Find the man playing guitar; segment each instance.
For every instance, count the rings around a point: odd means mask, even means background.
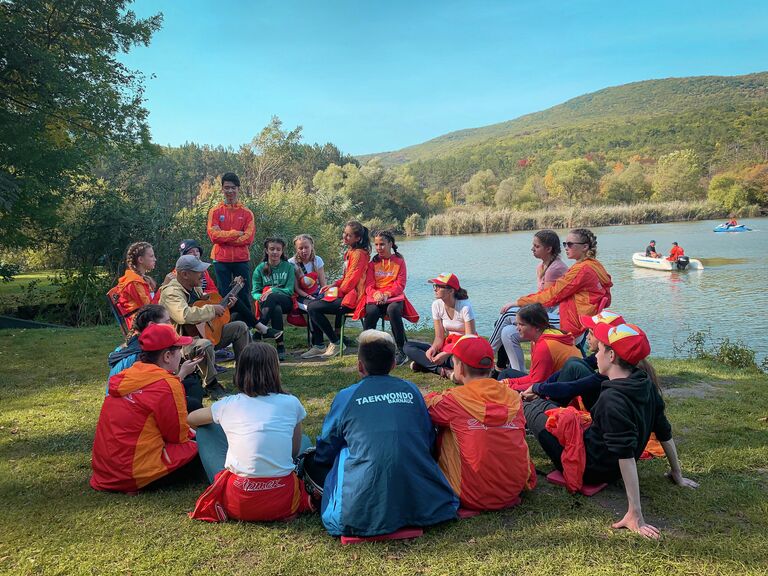
[[[204,378],[205,388],[213,399],[220,397],[225,393],[225,389],[217,381],[214,361],[216,349],[221,349],[232,343],[236,362],[242,350],[250,341],[248,329],[245,323],[241,321],[228,322],[222,327],[219,340],[215,343],[203,336],[205,328],[226,314],[235,301],[236,296],[229,296],[219,304],[194,304],[203,297],[201,286],[204,273],[210,265],[191,255],[183,255],[176,262],[176,278],[170,280],[162,287],[159,302],[168,310],[171,322],[179,333],[192,333],[196,336],[192,344],[184,347],[183,353],[188,359],[202,355],[206,358],[200,365]]]

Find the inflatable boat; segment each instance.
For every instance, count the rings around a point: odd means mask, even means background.
[[[742,232],[751,231],[751,228],[749,228],[745,225],[728,226],[727,224],[720,224],[712,230],[715,232]]]
[[[684,270],[704,270],[703,264],[699,260],[691,258],[687,256],[681,256],[675,261],[670,261],[665,258],[657,258],[647,257],[644,252],[638,252],[633,254],[632,260],[634,265],[640,267],[663,271]]]

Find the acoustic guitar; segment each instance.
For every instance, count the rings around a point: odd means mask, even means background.
[[[234,278],[231,290],[223,297],[217,292],[210,293],[208,298],[195,301],[191,306],[198,307],[202,307],[208,305],[216,305],[227,301],[224,314],[206,322],[202,322],[198,324],[185,326],[185,333],[192,336],[204,338],[210,341],[214,346],[218,344],[221,338],[223,328],[231,319],[229,308],[234,305],[236,296],[244,286],[244,279],[240,276]]]

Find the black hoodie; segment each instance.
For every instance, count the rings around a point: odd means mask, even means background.
[[[664,402],[654,384],[644,371],[637,369],[627,378],[604,381],[598,400],[591,409],[592,424],[584,434],[584,440],[587,458],[585,476],[591,479],[615,480],[620,476],[619,459],[633,458],[637,460],[643,452],[652,432],[656,434],[657,439],[662,442],[672,439],[671,426],[665,415]]]

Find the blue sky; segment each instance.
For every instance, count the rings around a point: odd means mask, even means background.
[[[145,97],[154,142],[175,145],[188,142],[236,147],[252,139],[277,114],[289,129],[301,124],[305,142],[333,142],[346,153],[359,154],[399,149],[455,130],[492,124],[549,107],[584,93],[639,80],[677,76],[742,74],[768,70],[768,2],[656,1],[611,2],[543,0],[539,2],[445,1],[352,2],[348,1],[138,0],[132,7],[141,17],[162,11],[165,23],[148,48],[134,48],[122,61],[147,75]]]

